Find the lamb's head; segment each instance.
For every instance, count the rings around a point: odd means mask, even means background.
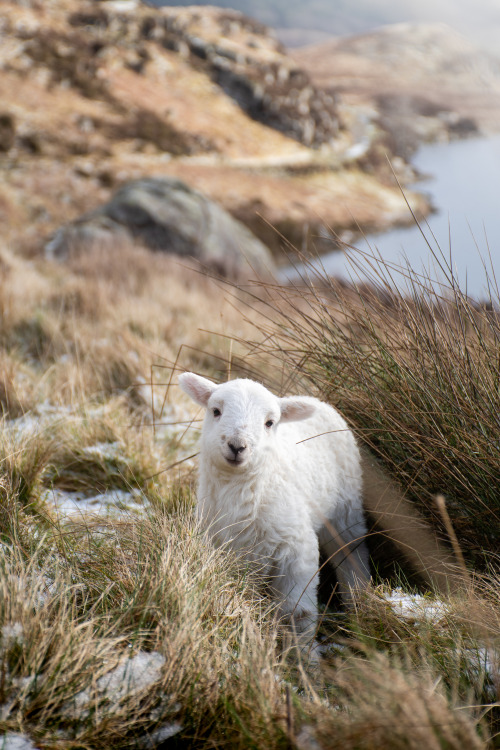
[[[259,466],[277,443],[279,424],[283,422],[301,420],[310,416],[315,410],[314,402],[298,397],[278,398],[259,383],[246,379],[238,379],[218,385],[193,373],[185,373],[179,376],[180,387],[197,403],[206,408],[206,412],[202,433],[202,452],[221,469],[229,471],[248,469],[253,466]]]

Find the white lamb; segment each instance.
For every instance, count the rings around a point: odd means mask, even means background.
[[[320,548],[335,567],[342,595],[349,599],[353,590],[365,585],[369,578],[368,552],[364,539],[366,532],[361,493],[362,483],[360,457],[354,436],[342,417],[334,408],[312,397],[277,397],[260,384],[251,380],[239,379],[218,385],[192,373],[183,373],[178,380],[181,388],[197,403],[206,408],[201,440],[197,511],[202,522],[218,545],[228,545],[260,570],[266,577],[279,603],[280,614],[292,621],[297,632],[310,638],[314,633],[317,621],[317,592]]]

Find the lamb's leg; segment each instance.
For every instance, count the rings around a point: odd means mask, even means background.
[[[319,543],[323,553],[335,569],[339,585],[339,590],[343,600],[347,604],[351,603],[356,592],[365,589],[370,579],[368,550],[365,540],[366,528],[364,520],[352,523],[346,528],[337,530],[332,522],[326,522],[319,533]]]
[[[287,550],[287,555],[274,563],[273,570],[273,575],[271,584],[274,594],[280,602],[279,611],[284,620],[289,622],[301,649],[310,652],[310,658],[315,662],[316,656],[314,641],[316,633],[318,616],[317,601],[317,588],[319,580],[319,550],[316,536],[312,530],[307,540],[309,544],[302,544],[299,548],[293,547]]]

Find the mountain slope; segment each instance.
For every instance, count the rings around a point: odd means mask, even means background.
[[[426,135],[418,133],[419,119],[442,115],[443,123],[459,134],[476,129],[485,132],[498,132],[500,128],[500,60],[479,50],[461,35],[443,24],[395,24],[363,35],[334,39],[324,43],[293,51],[293,57],[310,75],[315,84],[341,93],[343,100],[351,103],[370,102],[380,110],[383,125],[394,132],[395,128],[415,130],[414,141]],[[428,136],[433,138],[432,125],[428,124]]]
[[[285,52],[265,27],[233,11],[202,7],[154,9],[136,2],[32,1],[23,3],[3,2],[0,23],[0,160],[0,210],[4,240],[35,253],[57,227],[108,200],[113,190],[133,178],[171,175],[180,178],[220,202],[270,244],[279,247],[281,240],[268,224],[275,226],[291,241],[301,243],[306,235],[319,235],[323,222],[338,231],[357,225],[374,229],[409,220],[405,203],[396,186],[384,184],[373,174],[358,168],[349,151],[356,137],[346,126],[340,131],[335,98],[317,86]],[[425,201],[416,202],[425,211]]]

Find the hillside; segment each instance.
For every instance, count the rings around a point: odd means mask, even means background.
[[[482,52],[460,34],[443,24],[395,24],[363,35],[339,38],[293,51],[293,58],[310,74],[314,84],[336,91],[346,103],[372,105],[379,111],[383,125],[394,134],[396,150],[405,150],[402,142],[405,138],[408,146],[422,140],[445,136],[446,129],[459,136],[476,130],[488,133],[500,131],[500,59]]]
[[[214,8],[153,8],[134,2],[34,1],[25,3],[3,2],[0,26],[0,158],[1,162],[0,211],[4,240],[30,254],[39,252],[55,229],[108,200],[113,191],[133,178],[175,176],[219,202],[271,245],[280,245],[274,226],[293,242],[302,243],[306,235],[325,235],[324,224],[338,231],[359,225],[366,229],[380,229],[409,219],[399,188],[368,160],[357,164],[352,148],[360,137],[374,144],[385,135],[370,122],[367,133],[353,133],[338,115],[336,99],[313,84],[265,27],[235,12]],[[425,201],[415,199],[417,208],[426,211]]]

